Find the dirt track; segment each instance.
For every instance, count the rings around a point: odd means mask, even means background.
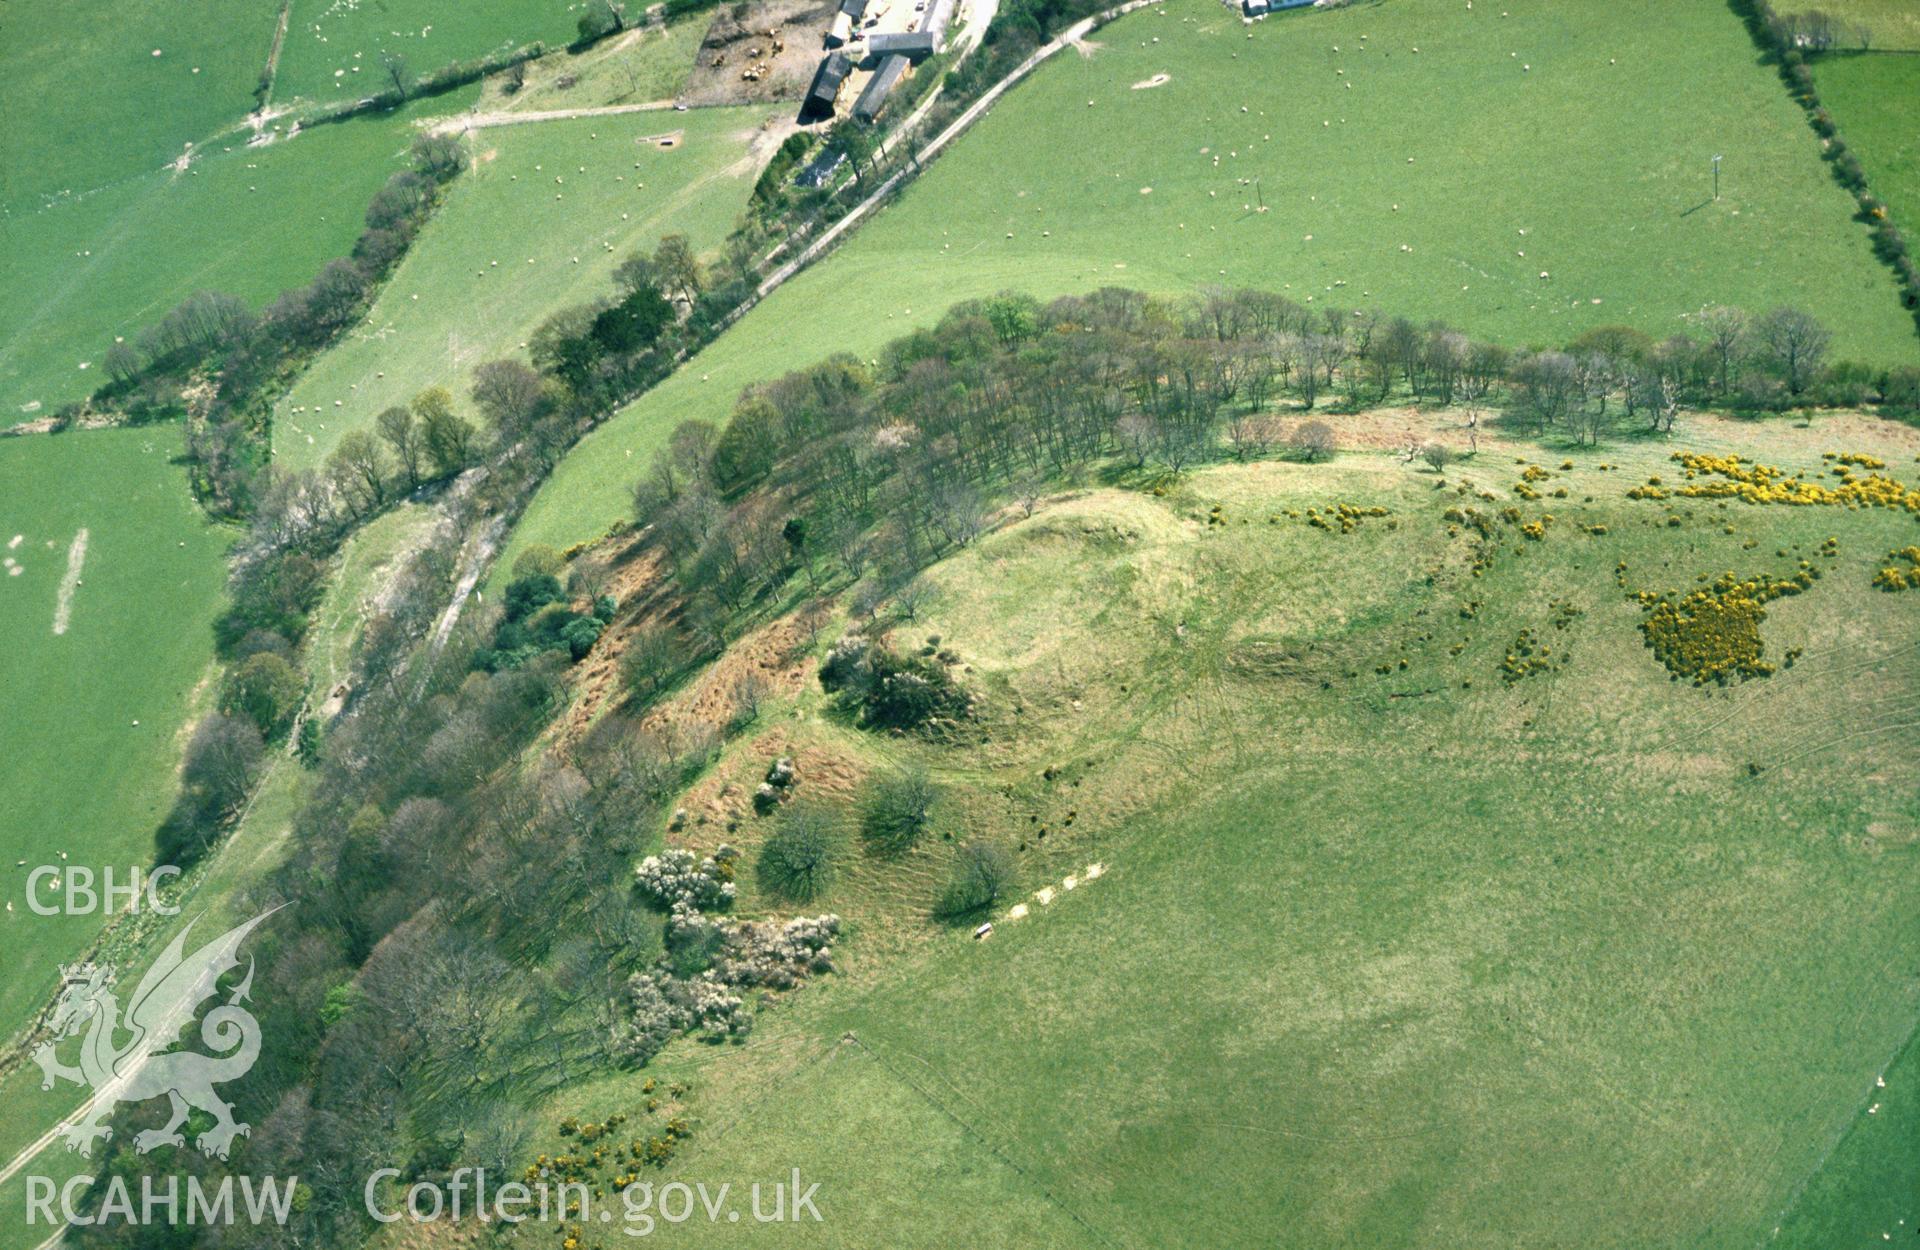
[[[529,123],[667,110],[674,108],[675,100],[667,99],[632,104],[539,111],[470,113],[433,122],[429,132],[436,134],[459,133],[489,128]]]

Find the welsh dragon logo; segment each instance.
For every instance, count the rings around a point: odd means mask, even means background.
[[[260,1030],[255,1016],[241,1005],[248,997],[254,970],[250,957],[245,977],[201,1020],[200,1039],[214,1054],[170,1050],[201,1004],[216,995],[219,978],[238,966],[237,948],[269,912],[234,928],[187,956],[184,952],[193,921],[176,936],[137,985],[123,1014],[107,968],[91,964],[62,969],[66,983],[49,1020],[53,1039],[38,1046],[32,1056],[44,1072],[43,1089],[52,1089],[59,1078],[93,1088],[93,1096],[75,1121],[62,1129],[69,1149],[90,1156],[95,1140],[111,1138],[109,1119],[116,1106],[166,1095],[172,1107],[166,1126],[136,1133],[135,1146],[142,1155],[163,1145],[185,1146],[180,1129],[194,1108],[213,1115],[215,1123],[194,1144],[207,1155],[227,1159],[234,1137],[249,1135],[250,1125],[233,1120],[232,1105],[221,1098],[214,1086],[244,1076],[260,1053]],[[76,1067],[60,1062],[56,1049],[62,1041],[84,1031]]]

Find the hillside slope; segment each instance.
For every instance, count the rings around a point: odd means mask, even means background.
[[[669,843],[754,849],[771,825],[738,802],[776,754],[799,760],[800,795],[839,805],[851,780],[922,762],[950,789],[930,842],[896,862],[850,850],[840,884],[816,901],[853,925],[838,976],[809,983],[735,1052],[680,1044],[637,1075],[581,1083],[548,1109],[589,1118],[640,1103],[639,1080],[697,1084],[702,1118],[686,1151],[660,1179],[749,1181],[796,1167],[821,1186],[825,1223],[784,1230],[800,1244],[950,1245],[954,1229],[1030,1245],[1754,1245],[1792,1208],[1796,1227],[1857,1233],[1908,1210],[1895,1194],[1857,1210],[1828,1177],[1806,1188],[1837,1142],[1880,1142],[1879,1175],[1913,1175],[1913,1103],[1874,1092],[1919,1019],[1920,809],[1898,779],[1914,772],[1915,601],[1870,587],[1883,551],[1914,532],[1906,512],[1627,499],[1628,488],[1674,469],[1671,449],[1737,454],[1816,474],[1823,449],[1873,452],[1912,468],[1912,431],[1841,419],[1817,431],[1696,419],[1674,439],[1558,459],[1493,439],[1444,481],[1365,449],[1321,466],[1261,462],[1197,470],[1164,496],[1098,488],[1057,496],[925,573],[938,593],[892,636],[956,651],[980,710],[977,736],[953,747],[852,732],[810,680],[762,710],[759,724],[684,801],[695,821]],[[1636,590],[1683,592],[1723,570],[1786,575],[1806,559],[1822,576],[1766,612],[1765,654],[1790,668],[1724,689],[1671,680],[1642,638]],[[915,923],[959,841],[979,836],[1010,850],[1022,888],[995,908],[992,940]],[[1340,422],[1344,446],[1392,448],[1421,418],[1386,412]],[[1452,512],[1520,506],[1480,548]],[[1343,532],[1304,519],[1338,505],[1385,509]],[[698,1244],[736,1244],[740,1228],[696,1219],[681,1231]],[[747,882],[745,915],[777,906]],[[1540,539],[1519,527],[1549,511]]]

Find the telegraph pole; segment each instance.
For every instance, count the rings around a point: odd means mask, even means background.
[[[1720,198],[1720,171],[1722,155],[1717,154],[1712,157],[1713,187],[1713,199],[1717,202]]]

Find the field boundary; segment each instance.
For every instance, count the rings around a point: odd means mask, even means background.
[[[1043,1182],[1018,1161],[1009,1156],[994,1140],[917,1081],[900,1070],[881,1053],[850,1029],[843,1037],[843,1041],[871,1057],[887,1075],[905,1086],[985,1148],[994,1158],[1018,1174],[1049,1202],[1081,1227],[1100,1244],[1118,1250],[1118,1244],[1060,1198]]]
[[[258,111],[263,112],[268,108],[277,76],[278,66],[291,18],[292,0],[282,0],[279,18],[266,61],[256,90]]]
[[[1829,1163],[1842,1146],[1864,1122],[1872,1095],[1863,1095],[1842,1127],[1834,1135],[1813,1165],[1795,1186],[1792,1192],[1771,1223],[1774,1228],[1782,1228],[1797,1209],[1816,1179],[1822,1175]],[[1882,1075],[1897,1066],[1920,1038],[1920,1017],[1916,1017],[1907,1034],[1875,1072]]]
[[[1771,0],[1729,0],[1729,6],[1742,23],[1765,62],[1771,63],[1810,127],[1821,141],[1820,155],[1831,177],[1854,199],[1858,209],[1853,219],[1866,223],[1874,254],[1893,274],[1901,303],[1920,334],[1920,270],[1916,270],[1904,236],[1884,200],[1874,194],[1865,170],[1842,136],[1837,121],[1822,100],[1813,70],[1819,56],[1810,58],[1782,32]]]
[[[671,98],[630,104],[551,110],[531,111],[523,113],[499,112],[461,114],[434,124],[428,130],[435,134],[467,133],[478,130],[524,124],[632,114],[673,109],[676,104]]]

